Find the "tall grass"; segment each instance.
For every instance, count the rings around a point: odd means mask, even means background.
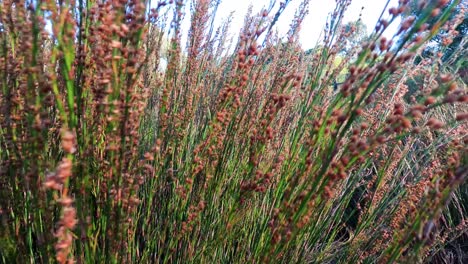
[[[310,52],[304,52],[298,43],[298,35],[308,11],[309,0],[302,1],[284,39],[275,33],[274,26],[291,1],[285,1],[279,6],[272,4],[259,14],[247,13],[238,41],[232,50],[227,35],[231,19],[215,29],[213,20],[220,1],[197,0],[192,2],[187,44],[181,43],[185,1],[20,1],[3,0],[0,4],[0,147],[0,260],[5,263],[209,263],[356,263],[429,262],[441,257],[455,241],[466,241],[467,221],[466,84],[448,67],[438,64],[440,54],[421,59],[421,51],[437,33],[452,32],[464,15],[449,16],[460,1],[422,1],[422,15],[404,19],[393,39],[386,39],[382,34],[407,8],[408,0],[383,15],[366,42],[341,55],[348,33],[341,24],[350,1],[338,0],[324,31],[323,42]],[[349,73],[338,91],[333,91],[333,83],[344,70]],[[418,77],[420,88],[415,94],[409,92],[408,85]],[[456,257],[460,261],[467,257],[460,252]]]

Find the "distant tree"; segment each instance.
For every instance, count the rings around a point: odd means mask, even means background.
[[[355,21],[351,21],[343,25],[343,30],[347,35],[344,40],[343,47],[340,51],[340,54],[345,55],[343,56],[351,55],[351,53],[365,41],[366,41],[368,37],[367,27],[360,19]]]
[[[429,45],[422,53],[423,57],[431,56],[438,52],[442,52],[441,62],[448,66],[454,67],[458,70],[462,70],[467,68],[468,64],[466,60],[466,52],[468,48],[468,41],[467,37],[468,31],[468,13],[466,13],[468,6],[468,2],[461,1],[451,13],[450,20],[454,19],[456,16],[464,13],[464,17],[462,21],[455,29],[456,35],[443,29],[440,33],[433,37],[432,41],[435,45]],[[417,17],[422,15],[421,9],[418,6],[420,1],[416,0],[411,0],[408,11],[403,16],[413,16]],[[435,17],[430,19],[427,23],[432,24],[436,22],[438,17]],[[452,1],[444,8],[448,8],[454,2]],[[442,9],[440,13],[441,15],[445,9]]]

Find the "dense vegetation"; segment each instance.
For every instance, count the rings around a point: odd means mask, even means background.
[[[186,46],[182,42],[181,22],[187,1],[85,0],[0,0],[0,263],[273,263],[466,263],[468,239],[467,130],[466,38],[457,31],[466,19],[466,4],[456,0],[419,1],[418,12],[412,16],[410,1],[403,0],[383,14],[372,33],[364,37],[359,22],[344,24],[342,20],[350,0],[337,0],[320,43],[313,50],[302,51],[297,38],[308,10],[309,0],[301,2],[286,36],[278,37],[274,25],[292,0],[269,6],[259,14],[247,14],[238,40],[232,47],[228,35],[230,18],[217,29],[213,23],[219,0],[193,0]],[[390,24],[402,17],[398,32],[390,40],[382,36]],[[450,64],[448,58],[461,58]]]

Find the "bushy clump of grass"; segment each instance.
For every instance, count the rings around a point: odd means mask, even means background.
[[[440,30],[452,34],[461,17],[450,18],[450,13],[461,1],[421,1],[421,16],[405,18],[392,40],[382,36],[388,25],[405,12],[409,1],[402,1],[383,15],[367,42],[346,51],[344,59],[340,53],[350,33],[342,27],[342,18],[350,1],[338,1],[324,31],[323,42],[310,52],[303,52],[298,43],[298,35],[310,1],[302,1],[285,39],[279,38],[272,28],[290,1],[284,1],[279,7],[272,5],[257,15],[247,14],[233,53],[226,36],[230,18],[218,28],[213,28],[213,18],[220,2],[204,0],[193,1],[186,50],[180,40],[184,1],[20,1],[3,0],[0,5],[0,184],[0,261],[7,263],[47,263],[51,262],[106,263],[357,263],[428,262],[442,256],[449,244],[467,239],[466,142],[466,85],[449,68],[437,65],[440,54],[420,59],[421,51]],[[344,69],[350,72],[337,91],[333,91],[333,83]],[[407,83],[418,77],[420,89],[408,95]]]

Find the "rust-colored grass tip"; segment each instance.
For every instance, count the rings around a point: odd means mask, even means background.
[[[65,152],[71,154],[75,152],[76,151],[75,144],[75,136],[72,132],[68,131],[64,131],[62,135],[62,147]]]

